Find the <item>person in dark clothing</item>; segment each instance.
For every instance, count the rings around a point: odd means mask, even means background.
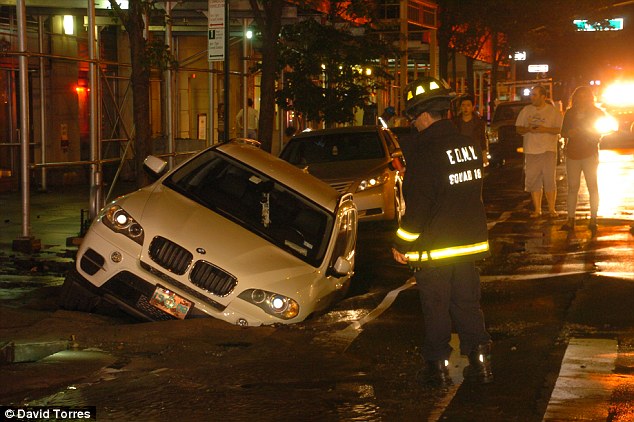
[[[427,381],[439,386],[445,386],[451,383],[448,371],[448,362],[452,349],[450,345],[452,322],[458,332],[461,354],[469,356],[469,365],[465,369],[465,378],[487,383],[493,380],[490,361],[491,339],[485,327],[484,317],[480,307],[480,280],[475,261],[489,256],[489,249],[486,216],[482,198],[482,150],[479,142],[461,134],[447,116],[454,94],[444,82],[427,76],[405,86],[405,111],[419,133],[410,139],[404,152],[409,167],[402,186],[407,208],[400,225],[392,250],[394,259],[399,263],[408,265],[414,272],[418,287],[423,311],[425,332],[422,351],[426,362],[425,373]]]
[[[588,191],[590,208],[590,218],[589,227],[592,233],[596,235],[597,227],[597,217],[599,205],[598,173],[599,157],[599,143],[602,136],[595,127],[595,123],[604,116],[604,112],[595,105],[595,99],[591,86],[581,86],[576,88],[571,97],[571,106],[564,115],[561,132],[561,136],[566,139],[565,153],[566,157],[566,171],[568,188],[567,199],[567,210],[568,220],[562,229],[574,232],[575,228],[575,217],[582,173],[583,173]]]
[[[486,125],[485,121],[481,119],[475,110],[475,105],[473,96],[469,95],[465,96],[461,97],[459,105],[460,111],[458,115],[452,119],[461,134],[468,136],[479,142],[483,153],[483,158],[485,165],[488,163],[488,143],[486,135]]]

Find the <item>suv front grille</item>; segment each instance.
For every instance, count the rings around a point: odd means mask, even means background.
[[[190,274],[190,281],[197,286],[217,296],[226,296],[234,289],[237,283],[237,279],[235,277],[221,269],[205,261],[197,261],[194,266]]]
[[[175,243],[168,240],[160,236],[156,236],[152,241],[149,248],[149,255],[152,260],[161,266],[178,275],[183,275],[191,263],[193,258],[192,254],[184,248]]]

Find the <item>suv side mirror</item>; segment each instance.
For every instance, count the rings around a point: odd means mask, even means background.
[[[163,175],[167,168],[167,162],[155,156],[149,155],[151,156],[146,157],[144,161],[144,168],[149,171],[152,175],[157,178]]]
[[[347,275],[351,273],[352,269],[352,264],[346,259],[342,256],[339,256],[333,266],[328,269],[327,275],[331,275],[337,277],[342,277]]]
[[[401,149],[397,148],[390,155],[392,159],[388,166],[392,171],[397,170],[401,172],[401,173],[404,172],[406,166],[404,157]]]

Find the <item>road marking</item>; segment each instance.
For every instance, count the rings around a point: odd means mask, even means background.
[[[549,402],[543,421],[582,420],[606,420],[608,416],[609,403],[614,383],[610,381],[615,365],[617,354],[617,341],[608,339],[585,339],[571,338],[562,361],[561,369]]]

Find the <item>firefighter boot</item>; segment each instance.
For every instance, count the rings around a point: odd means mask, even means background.
[[[425,381],[426,384],[436,387],[447,387],[452,385],[452,381],[449,375],[448,368],[449,360],[435,360],[433,361],[426,361],[426,365],[424,373]]]
[[[487,343],[478,346],[468,355],[469,365],[464,368],[463,374],[464,378],[484,384],[489,383],[493,381],[493,374],[491,368],[491,344]]]

